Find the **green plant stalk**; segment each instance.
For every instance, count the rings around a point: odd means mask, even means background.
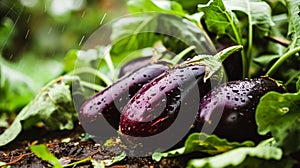
[[[92,89],[93,89],[99,92],[105,89],[105,87],[98,85],[83,81],[80,81],[80,84],[85,87]]]
[[[211,46],[212,46],[215,53],[213,54],[217,53],[217,49],[216,49],[214,44],[209,36],[203,27],[200,21],[201,20],[197,21],[199,20],[195,20],[196,24],[208,41],[207,41],[210,45]]]
[[[98,71],[95,69],[94,69],[87,67],[83,67],[85,68],[80,68],[75,70],[71,72],[70,73],[70,74],[75,75],[84,73],[88,73],[93,74],[103,81],[106,85],[111,85],[112,83],[112,81],[104,74],[99,71]]]
[[[300,47],[297,47],[287,52],[276,61],[274,65],[270,68],[266,74],[268,76],[272,76],[285,61],[292,56],[297,53],[300,52]]]
[[[247,66],[244,69],[243,76],[244,78],[246,77],[250,77],[249,71],[251,59],[252,58],[251,54],[252,55],[253,37],[253,29],[252,20],[251,16],[248,15],[248,24],[249,22],[248,31],[248,43],[247,54],[244,59],[246,59],[245,65],[243,62],[243,66]],[[247,2],[247,13],[250,14],[251,12],[249,1],[245,1]]]
[[[71,163],[66,165],[63,165],[63,167],[68,167],[75,166],[79,164],[87,162],[92,160],[92,158],[90,157],[83,159],[76,162]]]
[[[300,76],[300,70],[299,72],[293,75],[284,85],[286,86],[290,84],[294,79]]]
[[[225,14],[227,18],[230,22],[230,24],[234,33],[236,39],[238,44],[241,45],[242,45],[242,41],[237,29],[236,28],[231,18],[227,13],[228,12],[223,13]],[[244,79],[247,75],[248,73],[248,69],[250,69],[246,67],[248,67],[248,63],[247,59],[248,60],[246,56],[244,49],[241,53],[242,57],[242,61],[243,73],[243,77]],[[222,11],[221,9],[220,11]]]
[[[187,48],[178,54],[170,61],[173,66],[177,64],[182,58],[183,57],[188,53],[197,47],[194,46],[191,46]]]
[[[111,55],[109,54],[109,50],[106,54],[105,52],[105,56],[104,59],[110,71],[110,73],[113,77],[113,81],[114,80],[116,81],[118,77],[117,76],[116,72],[115,71],[114,65],[111,59]],[[106,82],[108,78],[107,79],[105,75],[103,76],[102,74],[102,77],[105,77]],[[108,84],[106,85],[111,85],[112,83]]]

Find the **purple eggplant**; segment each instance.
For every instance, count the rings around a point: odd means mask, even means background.
[[[195,131],[202,132],[211,133],[215,134],[220,137],[225,138],[231,141],[240,141],[251,140],[255,142],[258,142],[267,137],[261,136],[257,133],[257,127],[255,119],[255,111],[261,97],[265,94],[270,91],[284,92],[285,90],[283,87],[273,80],[267,77],[260,77],[262,78],[249,79],[236,81],[232,81],[222,85],[219,87],[210,91],[202,100],[200,104],[199,110],[196,121],[194,127]]]
[[[204,78],[206,70],[206,67],[201,65],[187,65],[173,68],[167,71],[142,87],[128,103],[124,108],[122,112],[120,124],[120,130],[129,141],[136,143],[143,143],[143,150],[150,151],[159,148],[164,148],[166,149],[176,144],[180,139],[186,135],[190,127],[193,123],[198,110],[200,99],[211,89],[210,81],[208,80],[204,83]],[[160,143],[156,145],[155,143]]]
[[[170,67],[164,63],[158,63],[156,64],[151,64],[137,70],[132,73],[125,76],[121,78],[113,84],[108,87],[102,91],[85,101],[81,107],[79,114],[79,118],[82,125],[86,132],[96,137],[100,137],[101,139],[117,135],[116,134],[116,130],[118,130],[120,118],[120,113],[125,105],[126,105],[132,96],[146,83],[150,82],[154,78],[166,71]]]

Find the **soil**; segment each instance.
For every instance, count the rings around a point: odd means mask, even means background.
[[[124,148],[120,145],[105,146],[96,143],[89,138],[85,138],[84,130],[78,124],[72,131],[50,131],[43,128],[34,128],[26,131],[22,131],[18,138],[11,143],[3,147],[0,147],[0,162],[5,162],[13,168],[16,167],[26,167],[30,168],[51,167],[49,163],[41,159],[33,153],[31,151],[29,146],[35,144],[46,144],[50,152],[56,156],[61,162],[67,164],[91,157],[96,160],[101,160],[108,159],[121,153]],[[111,166],[117,168],[129,167],[130,168],[137,168],[144,167],[142,168],[169,167],[185,167],[189,159],[202,157],[200,153],[192,153],[184,156],[168,158],[164,158],[159,162],[154,161],[149,157],[138,158],[134,157],[127,157],[121,161]],[[88,161],[75,166],[74,167],[86,168],[93,167],[91,162]],[[4,130],[0,130],[0,134]]]

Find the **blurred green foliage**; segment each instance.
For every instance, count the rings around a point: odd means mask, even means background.
[[[72,49],[81,49],[86,40],[91,36],[93,32],[110,21],[127,13],[126,9],[125,0],[66,0],[62,1],[58,0],[0,0],[0,71],[0,87],[1,93],[0,106],[0,113],[9,111],[16,112],[29,102],[41,87],[53,79],[64,73],[63,62],[68,51]],[[33,83],[25,88],[18,88],[18,83]],[[15,100],[14,106],[7,106],[4,104],[10,104]],[[16,78],[18,73],[18,82],[14,80],[9,80]],[[31,94],[21,94],[20,89],[24,92]],[[7,68],[9,71],[15,73],[8,73]],[[9,97],[4,95],[10,95]]]

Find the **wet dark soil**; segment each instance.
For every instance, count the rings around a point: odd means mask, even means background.
[[[56,156],[64,165],[91,157],[95,160],[99,161],[110,158],[119,154],[124,150],[123,146],[117,144],[106,146],[96,143],[89,138],[86,138],[84,131],[78,124],[72,131],[50,131],[44,128],[35,128],[22,132],[18,137],[18,138],[11,143],[3,147],[0,147],[0,162],[4,162],[11,167],[29,167],[27,168],[52,167],[49,163],[41,159],[30,151],[30,145],[39,144],[46,144],[50,152]],[[142,168],[169,167],[186,167],[188,160],[195,158],[199,158],[201,154],[193,153],[188,155],[170,158],[165,158],[158,162],[152,160],[151,157],[145,157],[141,158],[137,157],[127,157],[121,161],[114,164],[110,167],[120,168],[127,167],[137,168],[144,167]],[[91,162],[88,161],[72,167],[93,167]],[[1,134],[3,130],[0,130]]]

